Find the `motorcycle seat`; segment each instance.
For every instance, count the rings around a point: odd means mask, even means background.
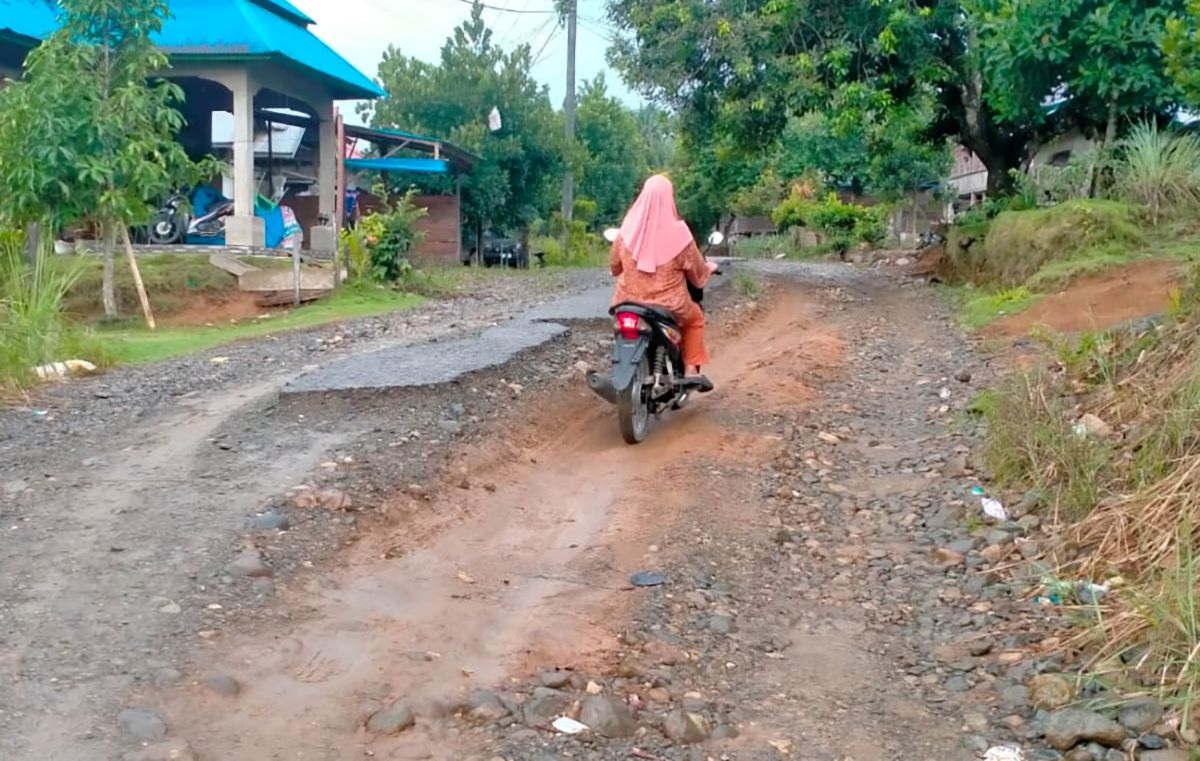
[[[630,302],[627,302],[616,305],[610,309],[610,314],[614,315],[618,312],[631,312],[650,319],[654,321],[678,328],[675,318],[670,311],[656,306],[641,304]]]

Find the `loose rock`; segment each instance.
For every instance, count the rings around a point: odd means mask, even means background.
[[[120,712],[117,718],[119,727],[128,734],[141,741],[156,741],[161,740],[167,735],[167,725],[164,718],[156,713],[143,709],[127,709]]]
[[[631,737],[637,728],[631,711],[625,703],[615,697],[594,695],[584,699],[579,720],[593,731],[605,737],[616,738]]]
[[[1124,705],[1119,711],[1118,720],[1125,728],[1136,734],[1142,733],[1150,730],[1161,721],[1164,715],[1164,709],[1162,705],[1152,698],[1141,698]]]
[[[1034,708],[1050,710],[1061,708],[1071,702],[1074,697],[1074,689],[1072,683],[1061,674],[1041,674],[1030,680],[1028,698],[1029,702]]]
[[[678,709],[668,714],[664,723],[664,732],[668,738],[679,744],[693,744],[702,742],[708,738],[710,730],[707,720],[701,715],[687,712],[682,709]]]
[[[1126,729],[1119,724],[1097,713],[1075,709],[1064,709],[1051,714],[1045,724],[1045,734],[1047,742],[1051,747],[1060,751],[1069,750],[1081,742],[1094,741],[1109,747],[1119,747],[1126,738]]]
[[[215,674],[207,677],[203,680],[203,685],[211,691],[219,695],[230,698],[235,697],[240,693],[241,685],[236,679],[224,674]]]
[[[373,714],[367,722],[367,730],[379,734],[397,734],[411,728],[415,725],[415,716],[412,710],[402,701],[396,701],[389,706]]]

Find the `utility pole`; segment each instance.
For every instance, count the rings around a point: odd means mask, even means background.
[[[562,0],[561,10],[565,17],[567,27],[568,41],[566,93],[564,105],[565,134],[569,161],[575,139],[576,101],[577,0]],[[568,164],[564,179],[562,201],[562,215],[565,225],[564,240],[569,240],[569,224],[573,216],[573,205],[574,187],[572,171]]]

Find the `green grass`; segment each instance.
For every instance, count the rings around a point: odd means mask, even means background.
[[[348,288],[328,299],[264,319],[235,325],[195,328],[161,328],[156,331],[125,326],[102,328],[96,332],[111,357],[119,363],[141,364],[204,351],[235,342],[350,319],[382,314],[415,307],[425,301],[421,296],[378,289]]]
[[[179,309],[185,296],[189,294],[215,296],[226,293],[237,286],[235,277],[209,264],[207,256],[191,255],[159,255],[138,257],[139,271],[157,315],[167,315]],[[50,257],[49,265],[60,272],[78,269],[78,277],[64,300],[63,307],[66,313],[78,319],[88,320],[103,315],[103,308],[101,300],[103,267],[101,257]],[[132,311],[137,307],[138,299],[131,272],[122,254],[116,263],[115,278],[118,302],[125,311]]]
[[[944,286],[939,289],[939,294],[957,311],[959,323],[972,330],[977,330],[1002,317],[1022,312],[1037,302],[1040,297],[1024,287],[1002,289],[991,291],[980,289],[970,285],[963,286]]]
[[[746,272],[737,272],[734,277],[733,285],[738,293],[744,297],[753,298],[760,296],[762,292],[762,288],[759,280],[750,273]]]
[[[823,244],[802,246],[792,235],[784,234],[762,235],[736,241],[732,246],[732,255],[753,259],[773,259],[781,255],[787,260],[809,260],[823,257],[833,253],[833,247],[829,244]]]

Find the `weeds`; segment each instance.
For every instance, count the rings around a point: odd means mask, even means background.
[[[744,297],[752,298],[756,298],[761,295],[762,289],[758,279],[748,272],[737,272],[734,278],[733,284],[737,292]]]
[[[1160,129],[1153,122],[1145,122],[1134,127],[1130,134],[1118,145],[1118,158],[1114,170],[1114,189],[1120,198],[1146,206],[1152,223],[1156,224],[1168,213],[1186,208],[1193,208],[1200,204],[1200,137]]]
[[[0,229],[0,386],[10,389],[26,387],[32,380],[34,367],[50,362],[78,358],[102,365],[106,357],[90,334],[67,323],[62,312],[64,300],[82,274],[79,268],[49,267],[47,251],[38,251],[31,265],[24,260],[25,240],[22,233]]]

